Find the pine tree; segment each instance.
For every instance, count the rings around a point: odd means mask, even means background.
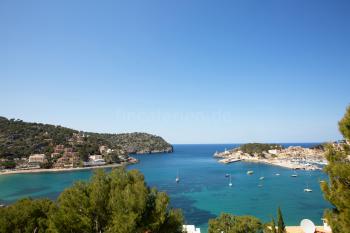
[[[286,232],[285,227],[285,226],[282,213],[280,208],[279,206],[277,214],[278,220],[278,228],[277,233],[284,233]]]
[[[350,146],[346,143],[341,143],[343,144],[328,145],[326,149],[326,157],[329,163],[325,168],[325,172],[329,175],[329,183],[323,182],[321,186],[325,197],[335,208],[326,210],[324,215],[331,227],[333,233],[337,233],[350,232]],[[344,116],[339,123],[339,129],[345,140],[350,141],[350,107],[348,107]]]
[[[271,233],[277,233],[276,228],[275,222],[274,218],[272,218],[271,227]]]
[[[219,232],[232,233],[262,233],[263,231],[263,226],[260,220],[252,216],[237,216],[230,214],[225,213],[221,213],[221,215],[214,219],[210,219],[209,222],[208,233],[215,233]]]

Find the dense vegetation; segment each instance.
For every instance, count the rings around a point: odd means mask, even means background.
[[[123,133],[121,134],[98,134],[97,137],[101,138],[109,143],[113,148],[117,146],[121,146],[121,148],[129,153],[141,153],[164,152],[172,152],[173,147],[162,138],[158,136],[152,135],[145,133]]]
[[[232,233],[284,233],[286,232],[283,218],[282,213],[280,208],[278,208],[277,216],[278,218],[278,225],[276,228],[274,218],[271,222],[263,224],[258,218],[251,216],[236,216],[231,214],[223,213],[218,217],[214,219],[209,219],[209,224],[208,233],[215,233],[219,232]]]
[[[277,144],[272,144],[254,143],[247,143],[249,144],[245,144],[239,147],[238,149],[245,153],[247,153],[251,155],[258,154],[256,155],[261,155],[264,153],[262,152],[267,152],[268,150],[277,149],[282,149],[282,146]]]
[[[180,211],[169,208],[169,197],[164,193],[150,188],[146,186],[143,175],[136,170],[128,171],[121,169],[114,169],[111,173],[107,174],[100,170],[96,172],[89,182],[77,182],[71,187],[62,192],[56,202],[45,199],[34,200],[28,199],[24,199],[19,201],[14,204],[4,208],[0,208],[0,233],[34,232],[41,233],[45,232],[56,233],[131,233],[142,233],[146,232],[159,233],[178,233],[182,232],[183,217]]]
[[[350,148],[349,144],[344,143],[339,146],[327,145],[326,157],[329,163],[325,168],[325,172],[329,175],[329,184],[325,182],[321,184],[325,197],[329,202],[333,204],[334,208],[330,210],[326,210],[325,215],[332,229],[333,233],[337,233],[350,232]],[[346,112],[339,124],[340,131],[346,140],[350,140],[350,107],[348,107]]]
[[[27,157],[31,154],[36,153],[43,153],[48,155],[53,152],[54,146],[61,144],[66,146],[73,147],[74,151],[78,152],[82,158],[90,154],[98,153],[98,149],[100,145],[105,145],[112,148],[123,149],[126,151],[133,153],[141,153],[160,152],[164,151],[171,152],[173,147],[160,137],[144,133],[118,134],[104,134],[80,132],[76,130],[54,125],[35,123],[29,123],[18,120],[0,117],[0,158],[12,158]],[[73,137],[74,134],[81,135],[78,139]]]
[[[263,225],[260,220],[254,217],[250,216],[237,216],[229,214],[223,213],[217,218],[209,220],[209,224],[208,233],[215,233],[219,232],[232,233],[262,233],[263,231]]]

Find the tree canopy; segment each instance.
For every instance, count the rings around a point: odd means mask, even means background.
[[[7,207],[0,209],[0,232],[6,233],[15,232],[25,232],[76,233],[142,233],[146,232],[159,233],[178,233],[182,232],[183,217],[180,211],[169,208],[169,198],[165,193],[159,192],[155,189],[146,186],[143,175],[138,170],[127,171],[124,169],[115,169],[108,174],[101,170],[96,171],[96,172],[89,182],[77,182],[71,187],[62,192],[57,201],[53,202],[48,200],[35,200],[25,199]]]
[[[332,145],[328,145],[326,151],[326,157],[329,163],[325,168],[325,172],[329,175],[329,183],[325,182],[322,183],[322,188],[325,197],[329,202],[333,204],[334,208],[325,211],[325,216],[332,229],[333,233],[338,233],[349,232],[350,226],[350,155],[350,148],[349,144],[344,143],[336,146]],[[350,107],[348,107],[344,116],[339,123],[339,129],[346,140],[350,140]]]
[[[262,233],[263,231],[263,225],[260,220],[254,217],[250,216],[237,216],[225,213],[222,213],[218,218],[212,219],[209,220],[209,224],[208,233],[216,233],[220,232],[231,233]]]

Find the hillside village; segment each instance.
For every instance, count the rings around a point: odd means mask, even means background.
[[[104,134],[92,133],[84,132],[58,126],[34,123],[29,123],[13,119],[9,120],[0,116],[0,171],[15,170],[54,169],[61,169],[91,167],[125,163],[136,163],[138,160],[128,155],[133,154],[170,153],[173,151],[173,147],[163,139],[161,137],[145,133]]]

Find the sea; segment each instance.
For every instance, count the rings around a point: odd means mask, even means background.
[[[328,180],[327,175],[321,171],[297,171],[298,177],[290,177],[295,172],[285,168],[259,163],[238,162],[229,164],[220,164],[213,156],[214,152],[237,147],[240,144],[201,144],[187,145],[174,145],[174,153],[142,155],[132,155],[141,161],[137,164],[129,165],[127,169],[139,169],[144,175],[148,186],[155,187],[160,191],[166,192],[170,197],[170,207],[182,209],[186,223],[201,228],[201,232],[207,232],[208,220],[216,217],[223,212],[238,215],[253,215],[264,221],[270,221],[272,217],[276,217],[277,207],[281,208],[286,225],[299,225],[301,220],[305,218],[312,220],[316,225],[321,225],[324,209],[333,207],[324,198],[320,186],[320,180]],[[88,180],[93,173],[92,169],[66,172],[0,175],[0,204],[9,204],[24,197],[56,199],[63,190],[79,180]],[[288,143],[283,146],[296,146],[311,147],[318,143]],[[225,176],[230,173],[232,186],[229,186],[229,178]],[[310,188],[314,192],[303,192],[306,187]],[[247,175],[248,170],[254,171],[254,175]],[[175,180],[178,175],[181,180],[178,184]],[[259,180],[263,176],[265,180]]]

